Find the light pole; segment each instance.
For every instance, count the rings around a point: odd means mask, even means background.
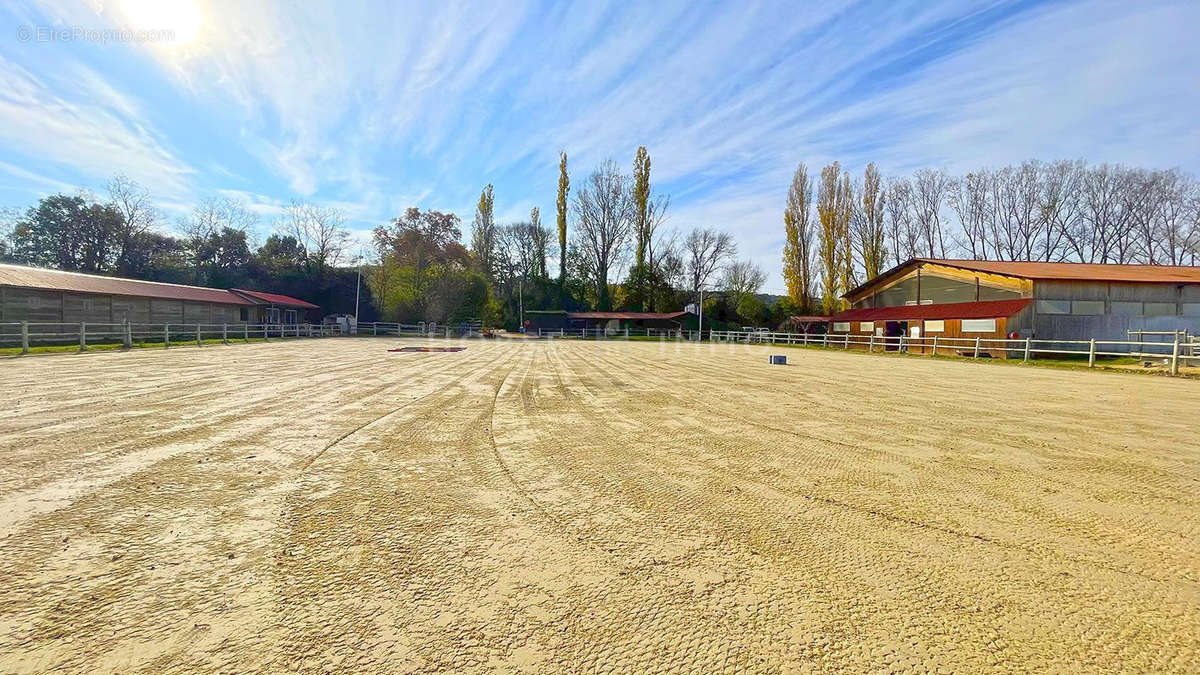
[[[356,296],[354,317],[356,330],[359,319],[359,309],[361,289],[361,275],[363,258],[364,258],[362,250],[360,248],[360,252],[356,259],[357,265]]]
[[[700,300],[698,308],[699,320],[699,338],[702,342],[703,338],[703,288],[701,288],[699,294]]]

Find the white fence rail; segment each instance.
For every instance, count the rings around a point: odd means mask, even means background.
[[[1026,361],[1051,356],[1087,357],[1089,366],[1095,366],[1097,357],[1132,357],[1152,360],[1159,359],[1167,364],[1171,373],[1176,375],[1180,366],[1200,365],[1200,341],[1084,340],[1009,339],[997,338],[947,338],[936,336],[925,337],[789,333],[761,331],[691,331],[679,329],[593,329],[538,330],[539,337],[561,338],[616,339],[635,337],[753,344],[790,345],[846,349],[861,348],[867,351],[919,353],[933,355],[956,355],[977,358],[1001,355]]]
[[[1087,357],[1089,367],[1095,365],[1097,357],[1130,357],[1162,360],[1175,375],[1181,366],[1200,365],[1200,340],[1184,341],[1177,336],[1171,341],[1099,340],[1077,340],[924,337],[789,333],[758,331],[692,331],[680,329],[593,329],[538,330],[538,337],[597,339],[655,338],[666,340],[806,346],[848,349],[967,356],[976,358],[1000,355],[1025,361],[1046,356]],[[172,345],[261,340],[342,335],[342,330],[335,324],[90,323],[0,322],[0,349],[18,349],[27,354],[31,347],[76,345],[81,352],[95,346]],[[479,323],[449,325],[372,322],[357,324],[357,335],[428,337],[481,337]]]
[[[128,349],[136,345],[160,345],[164,347],[186,344],[201,344],[218,340],[226,344],[236,341],[262,340],[321,337],[341,334],[337,326],[328,324],[170,323],[115,323],[93,322],[64,323],[58,322],[0,322],[0,348],[16,348],[27,354],[34,346],[77,346],[80,352],[92,346],[120,346]]]
[[[1172,374],[1177,374],[1180,365],[1200,365],[1200,355],[1177,339],[1171,342],[1157,342],[1109,340],[1067,340],[984,338],[944,338],[939,336],[923,337],[828,334],[819,335],[736,331],[711,331],[709,340],[719,341],[818,346],[832,348],[864,347],[869,351],[893,351],[948,355],[953,354],[977,358],[999,352],[1010,358],[1020,358],[1025,361],[1045,355],[1087,357],[1089,366],[1094,366],[1098,357],[1131,357],[1147,359],[1162,359],[1168,363]]]

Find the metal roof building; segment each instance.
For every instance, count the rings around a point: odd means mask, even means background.
[[[120,278],[0,263],[0,322],[73,323],[120,323],[127,320],[133,323],[263,323],[266,318],[277,317],[272,323],[294,323],[299,311],[318,309],[316,305],[285,296],[244,290],[238,291]]]
[[[1047,340],[1128,340],[1132,331],[1186,331],[1192,334],[1200,333],[1200,267],[1069,263],[987,261],[915,258],[891,269],[844,294],[851,308],[830,318],[833,333],[858,333],[888,336],[1003,337],[1012,335]]]

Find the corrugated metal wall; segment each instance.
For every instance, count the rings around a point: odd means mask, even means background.
[[[1200,334],[1200,315],[1191,316],[1192,305],[1200,301],[1200,285],[1058,281],[1037,281],[1034,287],[1035,302],[1031,306],[1029,318],[1016,322],[1022,330],[1032,328],[1032,337],[1044,339],[1071,340],[1129,340],[1128,332],[1132,330],[1155,331],[1171,331],[1186,330],[1193,334]],[[1072,301],[1099,301],[1104,303],[1104,315],[1052,314],[1040,311],[1037,300]],[[1122,303],[1122,309],[1130,314],[1114,312],[1113,303]],[[1167,305],[1173,307],[1173,313],[1166,314]],[[1142,311],[1137,311],[1137,303],[1142,303]]]
[[[38,323],[119,323],[126,319],[134,323],[240,323],[240,306],[212,304],[178,300],[153,299],[40,290],[6,286],[0,288],[0,321],[9,322],[28,321]]]

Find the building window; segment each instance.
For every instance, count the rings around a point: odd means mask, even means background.
[[[247,322],[249,318],[248,308],[242,306],[239,310],[239,319],[243,322]]]
[[[993,317],[992,319],[965,319],[961,321],[961,329],[963,333],[994,333],[996,330],[996,321]]]
[[[1072,307],[1072,314],[1077,315],[1103,315],[1105,312],[1105,301],[1092,301],[1076,300],[1071,303]]]
[[[1036,304],[1036,309],[1038,314],[1071,314],[1071,302],[1068,300],[1038,300]]]
[[[874,322],[860,322],[859,327],[860,332],[874,332]]]
[[[1111,312],[1113,315],[1126,316],[1141,316],[1143,310],[1141,302],[1119,301],[1113,301],[1111,304]]]
[[[833,322],[833,331],[838,332],[850,332],[850,322]]]
[[[1144,305],[1144,312],[1145,316],[1168,316],[1176,314],[1176,307],[1175,303],[1147,302]]]
[[[945,331],[945,320],[926,320],[924,323],[924,331],[926,334],[931,333],[940,333]]]

